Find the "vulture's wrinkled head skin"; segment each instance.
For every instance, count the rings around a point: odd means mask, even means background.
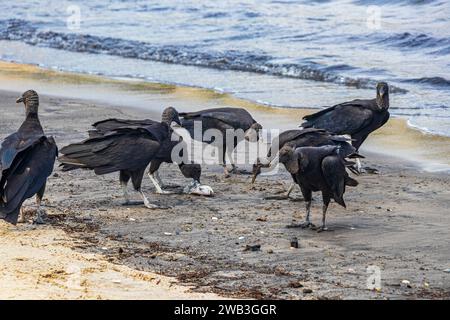
[[[39,97],[36,91],[32,90],[27,90],[29,91],[24,92],[21,97],[19,97],[16,101],[16,103],[24,103],[27,113],[28,114],[32,113],[36,113],[37,115],[39,103]]]
[[[169,107],[165,109],[162,114],[162,122],[167,123],[169,126],[174,122],[181,126],[181,122],[179,118],[179,115],[176,109],[172,107]]]
[[[259,123],[255,123],[246,131],[245,135],[245,139],[248,141],[253,142],[259,141],[259,134],[262,129],[262,127]]]
[[[296,174],[300,169],[298,161],[299,154],[295,153],[293,148],[289,145],[285,145],[280,149],[279,154],[279,162],[284,164],[289,173],[294,174]]]
[[[387,110],[389,107],[389,87],[387,83],[385,82],[379,82],[377,85],[377,95],[376,99],[378,107],[382,110]]]

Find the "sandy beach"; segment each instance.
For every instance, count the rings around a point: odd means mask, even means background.
[[[379,170],[377,175],[365,174],[356,178],[361,184],[356,188],[349,188],[345,196],[347,204],[346,210],[333,203],[329,208],[328,221],[331,232],[320,233],[310,230],[286,228],[292,221],[301,221],[304,217],[304,205],[297,187],[290,200],[264,200],[265,196],[284,192],[292,179],[283,168],[276,176],[261,176],[253,186],[248,175],[238,175],[225,179],[219,166],[203,166],[202,182],[215,188],[215,197],[209,198],[182,194],[156,195],[149,180],[144,178],[144,190],[152,201],[173,207],[167,210],[150,210],[140,206],[122,207],[122,194],[115,174],[100,177],[86,171],[62,172],[56,167],[53,175],[49,178],[45,200],[48,217],[44,226],[28,223],[12,226],[0,222],[0,288],[0,299],[40,298],[127,299],[182,299],[235,298],[316,299],[450,299],[449,211],[450,177],[448,173],[428,173],[414,163],[379,153],[366,152],[366,164]],[[92,122],[110,117],[159,119],[161,108],[169,104],[188,108],[200,102],[186,94],[168,95],[146,91],[147,102],[160,108],[127,108],[97,100],[72,92],[72,98],[46,94],[48,85],[41,96],[40,117],[47,134],[54,136],[60,147],[84,138]],[[23,119],[23,107],[13,103],[20,92],[15,84],[5,85],[4,78],[2,88],[9,88],[0,92],[0,139],[16,130]],[[162,180],[183,186],[188,183],[175,166],[165,164],[161,169]],[[369,266],[380,268],[381,289],[369,291],[367,284]],[[315,223],[320,219],[321,205],[316,194],[311,217]],[[291,248],[290,242],[296,236],[300,248]],[[245,250],[251,245],[261,245],[260,251]],[[299,119],[303,111],[295,110],[295,118]],[[85,86],[80,92],[88,92]]]

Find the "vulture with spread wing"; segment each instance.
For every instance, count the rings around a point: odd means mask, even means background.
[[[127,191],[127,184],[131,178],[134,189],[141,194],[146,207],[152,209],[161,207],[150,203],[141,189],[141,184],[145,170],[149,163],[157,157],[163,146],[166,139],[170,138],[170,126],[173,121],[179,123],[178,113],[172,108],[168,108],[163,112],[162,121],[151,123],[147,126],[133,126],[116,128],[103,134],[93,135],[93,137],[79,143],[72,144],[61,149],[62,156],[59,159],[64,171],[79,169],[87,169],[92,170],[98,175],[106,174],[118,171],[120,172],[119,179],[123,189],[126,203],[130,203]]]
[[[163,190],[163,183],[159,176],[158,171],[162,163],[173,163],[172,154],[175,147],[178,146],[181,153],[179,156],[184,161],[179,162],[178,165],[181,172],[186,178],[191,178],[192,182],[185,188],[184,192],[193,194],[209,196],[214,194],[213,190],[208,186],[200,184],[201,168],[200,164],[190,163],[183,154],[183,150],[187,150],[186,144],[179,135],[170,128],[168,136],[162,141],[160,149],[155,157],[151,160],[148,174],[150,179],[154,185],[157,193],[162,194],[170,194],[170,191]],[[153,125],[158,122],[150,119],[138,120],[117,119],[113,118],[97,122],[93,124],[94,130],[88,131],[91,138],[99,137],[103,136],[109,132],[122,128],[140,128]],[[179,144],[184,144],[184,146],[179,146]]]
[[[24,102],[26,113],[26,118],[17,132],[5,138],[1,146],[0,153],[0,217],[11,223],[15,224],[19,221],[23,221],[22,209],[22,205],[25,200],[36,195],[37,211],[36,223],[43,223],[43,217],[44,211],[41,206],[41,204],[45,191],[47,178],[51,175],[58,152],[56,144],[53,138],[45,135],[38,116],[39,98],[38,94],[33,90],[27,90],[21,97],[17,99],[17,103]]]

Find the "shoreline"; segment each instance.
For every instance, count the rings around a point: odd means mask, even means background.
[[[275,128],[285,130],[298,127],[303,116],[318,110],[314,109],[287,108],[265,105],[235,97],[229,94],[203,88],[165,84],[144,81],[137,79],[132,81],[103,77],[103,76],[63,72],[47,69],[43,69],[34,65],[11,63],[0,61],[0,89],[21,92],[29,88],[34,88],[39,92],[59,98],[78,99],[119,107],[124,110],[130,108],[141,111],[142,115],[137,114],[137,118],[149,117],[158,118],[163,108],[169,105],[173,106],[180,111],[193,111],[211,107],[228,106],[242,107],[248,109],[265,128]],[[361,149],[361,153],[378,153],[413,162],[422,170],[433,172],[441,172],[450,173],[450,137],[441,136],[420,131],[409,126],[406,119],[392,116],[389,122],[382,128],[371,134]]]
[[[27,293],[48,298],[70,298],[81,293],[66,286],[70,258],[72,254],[82,260],[95,255],[94,277],[89,275],[92,265],[80,264],[89,285],[88,293],[81,297],[95,299],[95,287],[102,298],[139,298],[140,290],[134,295],[126,290],[125,284],[152,291],[153,286],[147,282],[130,282],[128,274],[155,274],[177,280],[177,284],[190,288],[181,298],[207,298],[223,296],[229,298],[322,299],[368,299],[429,298],[450,299],[449,274],[443,271],[449,267],[448,242],[450,235],[447,202],[449,195],[450,175],[420,171],[413,163],[371,152],[366,160],[367,165],[378,168],[380,175],[363,175],[355,178],[361,183],[357,188],[348,188],[345,198],[348,206],[347,210],[331,204],[327,222],[334,231],[319,234],[313,231],[285,228],[290,222],[304,220],[304,203],[299,200],[300,192],[296,188],[290,201],[263,200],[265,195],[279,194],[285,191],[291,179],[283,168],[274,176],[261,176],[253,186],[249,182],[249,176],[239,175],[224,180],[220,166],[203,165],[202,183],[212,186],[216,193],[213,199],[183,194],[156,195],[148,179],[144,179],[143,189],[151,201],[173,207],[168,210],[149,210],[140,206],[127,207],[121,206],[122,196],[116,175],[97,176],[88,171],[61,172],[57,166],[50,179],[44,201],[48,213],[47,226],[34,226],[28,223],[12,227],[0,223],[0,235],[3,245],[2,263],[8,263],[3,277],[14,296],[21,297],[21,283],[32,284]],[[91,123],[108,117],[159,118],[158,109],[125,108],[101,102],[41,94],[40,118],[47,134],[55,136],[59,147],[86,137]],[[23,120],[23,109],[14,103],[17,93],[0,90],[0,108],[2,112],[0,138],[14,131]],[[377,265],[382,271],[382,287],[380,291],[367,290],[367,266]],[[183,178],[175,166],[164,164],[161,169],[161,179],[183,186],[190,182]],[[35,250],[52,249],[52,257],[46,260],[33,258]],[[167,105],[167,96],[154,91],[152,105]],[[313,202],[312,221],[320,220],[320,200]],[[300,249],[292,249],[289,244],[292,237],[298,237]],[[178,287],[171,293],[170,286],[162,286],[165,293],[179,297]],[[245,251],[247,245],[261,245],[261,251]],[[24,252],[32,252],[21,261],[22,253],[17,253],[17,242]],[[97,264],[112,272],[114,276],[102,276],[102,269]],[[27,269],[25,278],[22,267],[32,264],[37,270]],[[190,96],[182,92],[187,105],[192,104]],[[403,280],[410,281],[411,287],[402,286]],[[56,267],[51,266],[58,261],[62,263]],[[154,298],[147,290],[147,298]]]

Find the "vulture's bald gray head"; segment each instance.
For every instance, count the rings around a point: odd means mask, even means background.
[[[389,108],[389,87],[387,83],[385,82],[379,82],[377,85],[377,95],[376,99],[378,107],[382,110],[385,110]]]
[[[299,155],[295,152],[293,147],[288,145],[284,145],[280,150],[279,153],[279,162],[284,164],[289,173],[294,174],[295,174],[300,170],[298,161],[299,157]]]
[[[181,122],[179,118],[179,115],[176,109],[172,107],[169,107],[165,109],[162,114],[162,122],[167,123],[169,126],[174,122],[181,126]]]
[[[36,91],[32,90],[26,90],[16,101],[16,103],[24,103],[26,110],[27,114],[32,113],[37,113],[38,111],[39,101],[39,97]]]

